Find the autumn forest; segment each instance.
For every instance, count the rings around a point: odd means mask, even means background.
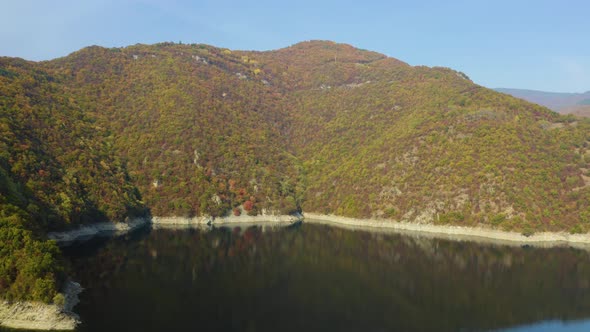
[[[548,109],[474,84],[465,73],[442,67],[415,67],[385,55],[327,41],[308,41],[272,52],[234,51],[201,44],[164,43],[116,48],[90,47],[51,61],[31,62],[16,58],[0,57],[0,298],[53,301],[69,268],[55,243],[45,239],[48,231],[69,229],[99,221],[125,222],[126,218],[146,216],[203,216],[286,214],[308,212],[397,221],[489,227],[529,234],[542,231],[590,232],[590,119],[560,115]]]

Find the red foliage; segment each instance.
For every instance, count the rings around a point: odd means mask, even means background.
[[[245,210],[247,211],[251,211],[253,209],[254,205],[254,203],[252,201],[248,200],[249,201],[245,201],[243,205]]]

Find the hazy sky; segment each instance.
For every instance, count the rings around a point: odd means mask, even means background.
[[[32,60],[45,60],[63,56],[88,45],[116,46],[167,41],[190,43],[204,43],[226,48],[265,50],[282,48],[304,40],[318,39],[335,41],[383,53],[414,65],[444,66],[463,71],[477,83],[489,87],[512,87],[564,92],[581,92],[590,90],[590,0],[487,0],[325,1],[317,0],[279,1],[228,1],[138,0],[0,0],[0,55],[21,57]]]

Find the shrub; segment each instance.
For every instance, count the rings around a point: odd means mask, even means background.
[[[530,237],[531,236],[535,233],[533,229],[530,225],[526,225],[523,229],[522,234],[523,235],[526,237]]]
[[[435,220],[436,223],[441,224],[446,224],[451,223],[462,222],[466,219],[465,218],[464,214],[462,212],[454,211],[455,212],[450,212],[442,214],[439,215],[438,220]]]
[[[392,218],[395,217],[396,213],[396,209],[392,207],[385,209],[384,213],[384,217],[388,218]]]
[[[53,298],[53,304],[58,305],[56,306],[63,307],[65,304],[65,296],[61,293],[57,293]]]
[[[570,228],[569,233],[572,234],[579,234],[583,233],[583,231],[582,227],[578,224],[577,224]]]
[[[505,215],[500,213],[501,214],[497,214],[491,218],[491,223],[496,226],[501,224],[502,223],[506,220],[506,216]]]

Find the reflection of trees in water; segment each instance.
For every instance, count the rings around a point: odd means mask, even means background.
[[[587,252],[568,248],[540,249],[507,247],[363,232],[307,224],[302,227],[264,232],[258,227],[243,229],[216,229],[209,231],[157,231],[132,242],[113,241],[86,260],[75,260],[79,277],[87,288],[97,292],[125,292],[139,297],[145,303],[159,302],[174,307],[181,297],[191,305],[178,305],[175,311],[209,313],[215,308],[232,313],[232,318],[227,324],[238,324],[260,329],[282,326],[287,330],[326,328],[348,330],[379,328],[410,330],[428,330],[487,329],[554,318],[569,319],[590,316],[590,265]]]

